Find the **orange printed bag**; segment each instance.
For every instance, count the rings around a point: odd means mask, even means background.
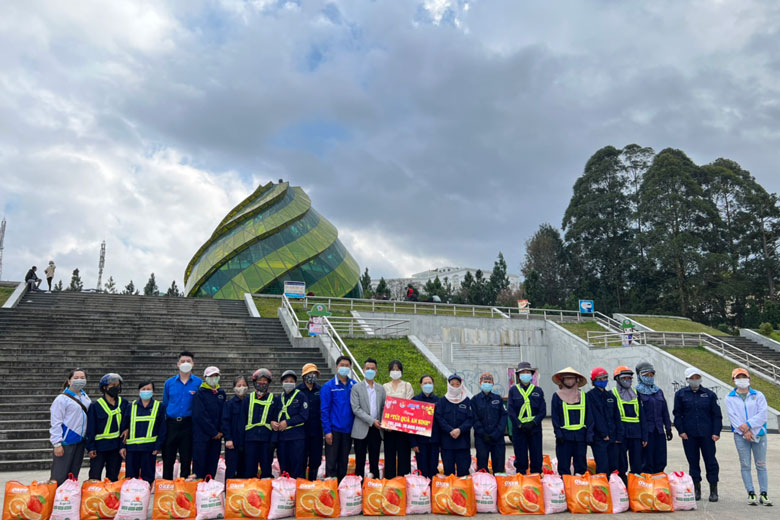
[[[540,474],[522,475],[516,475],[496,474],[496,478],[498,489],[498,509],[500,514],[505,515],[536,514],[544,514],[544,500]]]
[[[568,508],[571,513],[612,513],[613,511],[609,481],[605,474],[598,474],[594,475],[586,474],[581,476],[563,475],[564,485]]]
[[[113,483],[107,479],[102,481],[98,480],[86,480],[82,486],[80,520],[91,520],[112,519],[117,515],[120,505],[120,498],[123,479]]]
[[[543,458],[542,472],[545,473],[549,471],[551,473],[557,473],[552,463],[550,456],[544,453]],[[529,461],[528,468],[526,471],[526,475],[531,475],[531,469],[530,456]]]
[[[664,473],[648,474],[644,473],[639,475],[629,473],[628,478],[628,485],[629,503],[631,511],[636,512],[670,512],[674,511],[668,476]]]
[[[323,480],[309,481],[305,479],[298,478],[296,482],[296,518],[335,518],[340,516],[340,502],[338,494],[338,480],[334,478],[328,478]]]
[[[5,491],[2,520],[48,520],[52,513],[54,499],[57,487],[56,481],[50,481],[46,483],[39,483],[35,480],[28,486],[16,481],[7,481],[5,487]]]
[[[588,459],[587,460],[587,470],[591,475],[595,475],[596,473],[596,464],[595,459],[591,458],[590,458]]]
[[[174,480],[167,480],[159,479],[154,481],[154,496],[152,520],[168,520],[172,519],[189,520],[195,519],[196,515],[195,499],[197,490],[198,480],[188,481],[181,478]]]
[[[368,516],[377,516],[381,515],[394,516],[406,516],[406,479],[403,477],[396,477],[392,479],[366,479],[363,484],[363,515]]]
[[[452,515],[465,516],[470,517],[476,515],[476,501],[471,476],[459,477],[452,475],[447,476],[439,474],[434,476],[432,483],[432,508],[433,514]]]
[[[225,518],[229,520],[250,519],[268,519],[271,503],[272,479],[263,479],[251,478],[249,479],[228,479],[226,483],[225,510]]]

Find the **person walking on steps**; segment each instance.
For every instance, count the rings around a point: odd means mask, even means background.
[[[474,429],[474,442],[476,450],[477,470],[488,470],[490,460],[494,473],[503,472],[505,467],[505,448],[504,436],[507,425],[507,413],[500,395],[493,392],[494,382],[492,374],[485,372],[480,377],[480,392],[471,399]]]
[[[258,464],[260,465],[261,478],[272,478],[272,444],[276,439],[271,423],[274,417],[278,417],[279,410],[278,403],[269,389],[272,379],[271,371],[263,367],[253,372],[252,379],[254,390],[248,398],[242,403],[242,423],[245,429],[245,465],[243,478],[257,478]]]
[[[689,465],[689,473],[694,483],[695,497],[697,501],[701,499],[701,480],[700,455],[704,460],[706,476],[710,489],[709,502],[718,502],[719,465],[716,456],[716,443],[719,439],[722,428],[722,412],[715,393],[701,385],[702,374],[696,367],[690,367],[685,370],[685,378],[688,385],[675,393],[673,413],[675,426],[682,441],[685,455]]]
[[[620,419],[617,425],[616,440],[618,447],[618,470],[622,480],[627,484],[627,475],[630,461],[630,472],[637,474],[642,474],[642,448],[647,445],[647,429],[643,417],[642,404],[632,387],[633,381],[633,372],[628,366],[618,366],[613,373],[613,377],[617,383],[613,391],[617,404]]]
[[[87,439],[86,448],[89,454],[90,460],[89,479],[102,480],[103,469],[105,468],[105,477],[114,482],[118,480],[122,460],[125,456],[124,441],[127,437],[127,430],[121,431],[123,418],[129,411],[129,404],[120,397],[122,378],[118,373],[108,373],[101,378],[99,386],[102,395],[88,410]]]
[[[350,399],[351,408],[355,418],[351,435],[354,443],[355,461],[355,473],[366,478],[365,470],[366,452],[368,455],[369,469],[374,478],[379,478],[379,459],[383,433],[380,425],[386,397],[386,389],[374,380],[378,369],[376,359],[367,358],[363,366],[364,380],[356,384],[351,388]],[[389,432],[385,431],[385,436]]]
[[[46,278],[48,286],[48,291],[51,292],[52,290],[52,282],[56,268],[53,260],[50,260],[48,265],[44,271]]]
[[[208,475],[215,477],[222,446],[222,416],[226,399],[226,394],[219,384],[221,376],[219,369],[214,366],[209,366],[204,371],[204,380],[193,399],[192,412],[193,438],[193,473],[199,478],[204,478]]]
[[[773,506],[768,496],[767,447],[767,424],[768,408],[767,401],[763,393],[753,388],[750,384],[750,375],[747,369],[737,368],[732,371],[732,378],[735,388],[727,395],[725,402],[739,458],[742,480],[748,495],[748,504],[754,506],[759,503],[766,506]],[[751,454],[755,461],[755,465],[758,477],[760,495],[757,499],[751,473]]]
[[[306,473],[303,477],[312,480],[317,480],[317,473],[322,461],[323,449],[323,437],[320,407],[320,398],[321,386],[317,383],[320,373],[315,363],[307,363],[302,368],[302,381],[297,387],[306,397],[309,408],[308,417],[304,425],[305,439],[304,464]]]
[[[440,447],[440,428],[434,419],[432,426],[431,436],[427,437],[422,435],[414,435],[410,442],[412,449],[415,453],[418,469],[422,475],[430,479],[438,473],[438,467]],[[426,374],[421,377],[420,382],[421,393],[418,394],[412,399],[421,402],[435,404],[439,401],[439,397],[434,394],[434,380],[432,376]]]
[[[163,447],[163,479],[172,480],[177,453],[180,459],[180,478],[186,478],[191,472],[192,451],[193,445],[192,406],[193,398],[198,391],[203,381],[198,377],[191,374],[194,364],[194,355],[190,352],[184,351],[179,354],[177,364],[178,374],[170,378],[165,382],[163,392],[163,404],[166,410],[167,432],[165,443]]]
[[[643,411],[643,419],[647,426],[647,445],[643,447],[642,453],[643,463],[643,472],[652,474],[664,472],[667,462],[667,442],[671,441],[673,437],[668,406],[663,391],[655,383],[655,368],[648,362],[640,362],[635,369],[640,379],[636,388]]]
[[[584,475],[587,471],[587,444],[592,442],[593,432],[593,417],[587,409],[586,393],[579,389],[587,384],[586,378],[577,371],[571,367],[566,367],[552,376],[552,380],[560,389],[553,394],[551,401],[551,416],[556,442],[556,455],[558,462],[558,471],[560,475],[571,474],[572,465],[575,474]]]
[[[223,411],[221,431],[225,440],[225,462],[226,466],[225,479],[237,478],[245,474],[245,456],[244,443],[245,425],[241,419],[241,411],[243,402],[246,398],[248,390],[247,377],[240,375],[234,379],[233,387],[234,397],[227,402]]]
[[[277,404],[278,414],[271,423],[273,430],[277,432],[278,445],[277,450],[280,470],[289,474],[291,478],[303,478],[305,474],[305,452],[306,436],[304,425],[311,412],[305,394],[296,388],[297,376],[293,370],[287,370],[281,375],[283,393],[279,395]]]
[[[517,384],[510,388],[508,395],[508,416],[512,424],[512,440],[515,457],[515,467],[518,474],[525,474],[529,467],[529,460],[531,473],[542,473],[543,458],[542,445],[542,421],[546,416],[546,405],[543,389],[532,384],[533,376],[536,371],[528,362],[520,362],[517,366],[516,374]]]
[[[335,377],[324,384],[320,393],[320,409],[322,426],[325,438],[326,473],[328,477],[336,477],[340,482],[347,472],[350,451],[352,443],[352,432],[354,417],[351,406],[351,389],[357,382],[349,377],[352,370],[351,358],[342,355],[337,358],[337,373]]]
[[[121,430],[129,432],[125,442],[126,456],[126,469],[125,478],[141,478],[153,486],[155,478],[157,454],[161,453],[166,433],[165,408],[160,401],[153,399],[154,391],[154,383],[150,380],[144,380],[138,386],[138,392],[139,398],[130,405],[130,412],[122,416],[122,425]]]
[[[591,443],[591,449],[596,465],[596,473],[610,474],[618,469],[617,424],[620,420],[616,399],[613,393],[607,390],[608,380],[608,372],[602,367],[595,367],[591,372],[591,381],[593,388],[586,393],[588,412],[593,418],[593,439]]]
[[[88,418],[88,410],[92,402],[84,390],[87,382],[85,372],[78,368],[70,371],[61,392],[54,400],[50,409],[50,441],[53,447],[53,458],[50,479],[56,481],[60,486],[72,473],[77,480],[82,464],[86,441]]]
[[[411,460],[410,433],[387,430],[384,433],[384,449],[385,461],[384,478],[389,479],[399,476],[404,476],[411,473]],[[388,370],[390,381],[383,385],[387,397],[393,397],[411,400],[415,392],[410,383],[401,379],[403,375],[403,364],[398,360],[394,360],[389,363]]]
[[[473,418],[470,401],[462,384],[461,375],[453,374],[448,377],[448,386],[446,394],[440,399],[435,409],[434,418],[438,423],[441,433],[441,449],[444,474],[449,475],[465,476],[469,474],[471,459],[470,453],[471,437],[471,430],[473,423]]]

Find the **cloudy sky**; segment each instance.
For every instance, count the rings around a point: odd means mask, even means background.
[[[8,0],[0,5],[0,213],[8,217],[3,279],[21,279],[29,266],[55,259],[66,284],[74,267],[81,268],[87,286],[95,286],[100,241],[107,240],[106,277],[142,285],[153,271],[163,287],[175,279],[180,287],[186,263],[228,210],[261,183],[282,178],[307,189],[316,208],[339,227],[342,240],[374,277],[405,275],[444,264],[488,266],[502,249],[513,272],[519,272],[524,242],[543,221],[559,225],[575,179],[593,151],[607,144],[681,148],[700,164],[725,156],[737,161],[771,191],[780,191],[779,3],[741,1],[659,1],[377,0],[67,1]]]

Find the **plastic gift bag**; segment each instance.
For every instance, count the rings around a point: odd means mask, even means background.
[[[280,464],[277,458],[274,458],[272,464],[272,476],[273,478],[277,478],[281,476]]]
[[[317,473],[317,479],[321,480],[326,478],[326,459],[323,455],[321,464],[318,468]]]
[[[628,478],[628,489],[630,508],[632,512],[671,512],[674,510],[668,476],[664,473],[648,474],[644,473],[640,475],[629,473]]]
[[[268,519],[272,492],[272,480],[266,479],[249,478],[251,479],[228,479],[226,483],[225,518],[229,520],[236,520],[249,518],[254,519]]]
[[[152,517],[153,520],[160,520],[181,519],[194,520],[197,513],[195,503],[198,481],[189,481],[180,478],[175,480],[156,480],[154,484],[154,497]]]
[[[610,490],[613,507],[613,513],[623,513],[629,509],[629,498],[627,489],[617,470],[610,475],[609,480]]]
[[[471,462],[469,468],[469,474],[475,474],[477,470],[476,457],[474,456],[471,457]]]
[[[342,480],[338,487],[338,491],[341,509],[340,514],[341,517],[353,516],[361,514],[363,510],[363,502],[362,477],[355,475],[346,475]]]
[[[81,486],[78,480],[70,473],[69,478],[62,483],[57,489],[55,493],[51,520],[80,520]]]
[[[564,485],[562,478],[558,475],[549,471],[544,473],[541,479],[544,501],[544,508],[545,514],[550,514],[559,513],[567,511],[567,504]]]
[[[498,510],[501,515],[544,514],[544,499],[542,489],[541,478],[539,474],[525,475],[513,475],[497,474],[496,478],[498,490]]]
[[[609,482],[605,474],[591,475],[587,473],[584,475],[563,475],[563,479],[568,507],[569,511],[573,513],[613,513],[613,508]]]
[[[148,508],[151,497],[151,487],[147,481],[133,478],[125,480],[121,487],[119,512],[115,515],[115,520],[147,520],[148,514]]]
[[[338,481],[334,478],[327,478],[323,480],[311,481],[299,478],[296,482],[296,518],[335,518],[339,516],[340,512],[340,503],[338,495]]]
[[[51,516],[57,485],[56,481],[50,481],[46,483],[39,483],[35,480],[28,486],[16,481],[7,481],[5,487],[5,493],[2,520],[47,520]]]
[[[668,475],[670,490],[673,502],[673,507],[675,511],[692,510],[696,510],[697,506],[695,498],[694,484],[692,478],[689,474],[682,472],[675,472]]]
[[[226,462],[224,458],[220,456],[218,463],[216,475],[215,474],[214,479],[220,482],[225,483],[226,469]]]
[[[81,520],[90,520],[113,519],[117,515],[120,504],[121,489],[124,481],[111,482],[107,479],[102,481],[98,480],[88,480],[83,483],[82,487],[80,517]]]
[[[163,468],[164,466],[162,461],[157,461],[155,468],[155,479],[163,479]],[[174,480],[179,478],[181,466],[179,461],[177,459],[174,464],[173,475]]]
[[[407,506],[406,511],[407,515],[418,514],[430,514],[432,510],[431,505],[430,480],[426,477],[422,476],[419,470],[415,470],[412,474],[405,477],[406,481],[407,497]]]
[[[196,520],[212,520],[224,518],[225,514],[225,510],[224,483],[220,481],[207,477],[207,480],[201,481],[197,483],[196,494]]]
[[[363,484],[363,516],[405,516],[406,512],[406,479],[403,477],[396,477],[392,479],[366,479]]]
[[[477,513],[498,513],[497,504],[497,499],[498,491],[496,479],[493,475],[481,469],[472,476]]]
[[[514,464],[516,457],[513,455],[506,460],[505,467],[505,473],[508,475],[515,475],[516,473],[516,469]]]
[[[476,513],[476,503],[474,495],[472,476],[458,477],[454,475],[443,475],[439,474],[434,476],[432,483],[432,510],[433,514],[468,516],[474,516]]]
[[[272,520],[295,516],[296,480],[289,477],[289,473],[285,472],[280,476],[272,481],[271,500],[270,511],[268,515],[269,520]]]

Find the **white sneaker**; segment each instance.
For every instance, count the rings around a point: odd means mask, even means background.
[[[769,506],[773,505],[771,501],[768,497],[766,492],[764,492],[760,494],[760,496],[759,500],[761,505]]]
[[[757,497],[756,497],[755,493],[751,491],[751,492],[748,493],[748,504],[754,506],[758,505]]]

